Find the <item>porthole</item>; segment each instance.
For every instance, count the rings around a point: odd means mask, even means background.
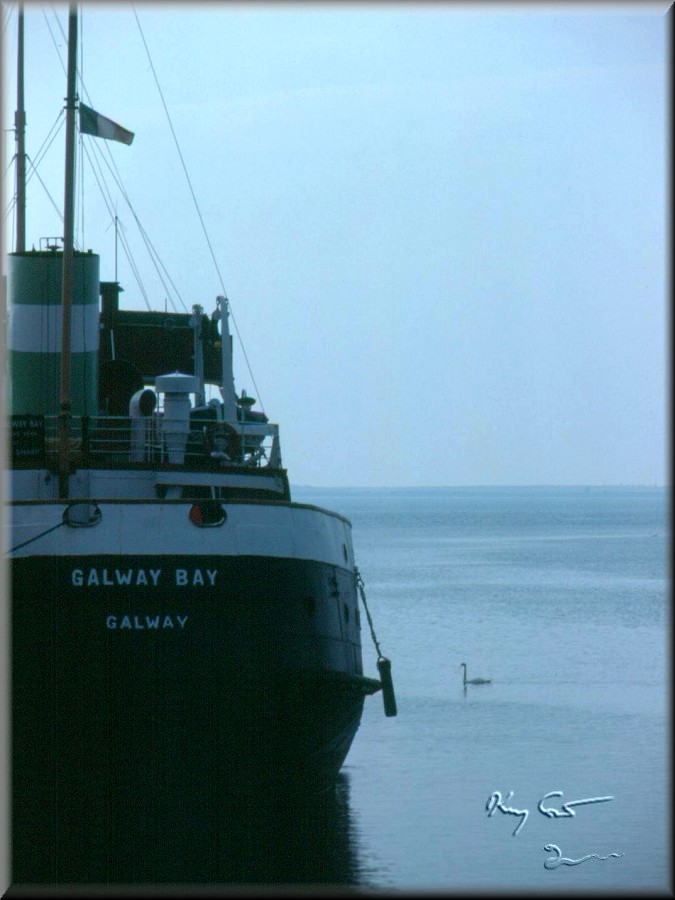
[[[343,611],[344,617],[346,622],[349,622],[350,612],[347,603],[343,603]]]
[[[82,527],[91,527],[97,524],[101,520],[102,514],[98,505],[94,503],[80,502],[75,502],[65,508],[62,518],[63,524],[67,525],[73,528]]]
[[[227,515],[223,507],[218,501],[212,500],[205,500],[193,504],[190,509],[189,516],[190,521],[195,525],[199,527],[215,527],[220,526],[227,520]]]

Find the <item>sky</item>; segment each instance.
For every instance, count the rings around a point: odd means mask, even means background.
[[[215,309],[215,297],[226,290],[236,325],[235,386],[254,396],[281,430],[282,456],[292,484],[327,487],[664,484],[668,482],[667,137],[668,4],[276,4],[113,3],[83,5],[80,62],[82,100],[136,134],[131,146],[85,137],[79,168],[77,242],[101,255],[101,278],[116,278],[114,214],[133,255],[133,267],[119,245],[117,271],[127,308],[147,308],[135,271],[152,308]],[[34,162],[64,103],[67,6],[29,3],[26,10],[27,153]],[[62,128],[28,185],[27,245],[61,232],[62,184],[64,132]],[[11,206],[14,141],[16,7],[3,6],[5,170],[3,210]],[[147,256],[136,224],[139,220],[182,299],[168,297]],[[90,160],[98,160],[109,191],[104,203]],[[5,219],[6,242],[12,242],[12,212]]]

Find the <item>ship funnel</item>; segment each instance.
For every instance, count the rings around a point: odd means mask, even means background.
[[[8,256],[9,325],[8,332],[8,359],[12,374],[12,396],[10,409],[13,414],[57,415],[60,407],[60,367],[62,344],[62,288],[63,254],[53,249],[12,254]],[[92,253],[76,252],[74,256],[73,301],[71,312],[71,351],[70,355],[72,409],[73,415],[96,415],[98,410],[99,290],[99,257]]]
[[[164,413],[162,423],[162,430],[169,463],[183,464],[185,460],[185,451],[189,432],[190,394],[199,391],[199,382],[197,377],[177,372],[170,374],[159,376],[154,380],[157,391],[164,394]]]

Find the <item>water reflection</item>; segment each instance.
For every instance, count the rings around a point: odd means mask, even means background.
[[[297,801],[266,813],[256,807],[238,811],[232,821],[233,827],[228,829],[215,860],[212,881],[231,883],[335,884],[355,886],[361,884],[353,814],[350,807],[350,787],[347,774],[341,773],[333,791],[321,797]]]
[[[347,773],[340,773],[334,789],[328,794],[265,807],[258,799],[244,804],[211,796],[209,803],[189,803],[148,828],[148,813],[139,806],[109,831],[106,847],[88,845],[82,834],[61,834],[57,849],[33,841],[31,853],[26,852],[15,871],[14,883],[98,884],[97,893],[118,892],[126,885],[142,884],[164,895],[169,886],[188,885],[212,893],[215,885],[303,884],[356,886],[363,883],[354,818],[350,805],[350,785]],[[104,883],[117,887],[105,889]]]

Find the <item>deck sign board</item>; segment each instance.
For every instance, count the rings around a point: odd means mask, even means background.
[[[30,463],[38,465],[44,463],[45,457],[45,423],[44,416],[36,415],[11,415],[11,448],[12,462],[19,465]]]

